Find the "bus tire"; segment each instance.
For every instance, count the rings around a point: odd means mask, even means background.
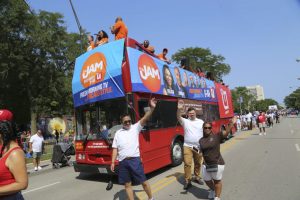
[[[172,144],[171,151],[171,159],[172,161],[171,165],[173,166],[177,166],[181,164],[183,160],[183,146],[181,141],[177,140]]]

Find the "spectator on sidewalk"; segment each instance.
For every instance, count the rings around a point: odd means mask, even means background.
[[[132,181],[138,184],[142,184],[144,190],[148,196],[148,200],[153,200],[151,189],[149,184],[144,173],[143,166],[140,158],[139,141],[139,134],[146,123],[150,118],[156,106],[156,102],[155,98],[152,98],[149,103],[150,105],[150,110],[146,112],[144,116],[136,123],[132,125],[131,118],[129,114],[124,114],[121,118],[123,128],[117,131],[114,138],[112,146],[113,150],[112,152],[112,156],[111,171],[114,172],[115,168],[115,160],[118,159],[119,163],[119,174],[118,172],[119,183],[125,185],[125,189],[129,200],[134,200],[134,196],[132,188]]]
[[[262,135],[262,131],[263,129],[263,134],[266,135],[265,126],[266,128],[266,117],[264,112],[260,111],[260,113],[258,117],[259,128],[260,132],[259,135]]]
[[[236,122],[236,117],[232,117],[231,121],[224,131],[217,134],[212,133],[212,123],[206,121],[203,125],[203,137],[199,141],[200,147],[203,154],[204,162],[202,170],[203,174],[203,178],[205,182],[210,189],[208,197],[210,199],[220,200],[220,198],[222,187],[222,177],[225,167],[225,163],[220,152],[220,144],[225,137],[226,139],[228,135]]]
[[[37,132],[35,135],[31,136],[29,143],[30,147],[30,152],[32,152],[33,162],[34,166],[34,170],[37,171],[42,169],[40,165],[40,160],[42,155],[43,147],[44,138],[43,137],[42,132],[39,128]]]
[[[22,200],[24,199],[21,193],[21,190],[25,190],[28,185],[28,178],[24,153],[22,149],[16,141],[18,136],[17,135],[16,129],[12,120],[13,116],[11,112],[7,110],[0,110],[0,199],[13,199]]]
[[[187,110],[188,119],[183,118],[181,115],[184,110],[184,104],[183,100],[178,100],[177,118],[179,122],[183,127],[184,131],[184,167],[185,179],[184,190],[186,190],[192,186],[191,182],[192,178],[192,174],[191,170],[192,166],[192,162],[194,161],[194,168],[195,182],[200,184],[204,184],[201,180],[201,170],[200,172],[202,161],[202,154],[199,150],[199,141],[203,136],[203,131],[202,127],[204,122],[196,117],[196,109],[190,106]]]

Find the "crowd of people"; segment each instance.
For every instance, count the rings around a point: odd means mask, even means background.
[[[266,135],[266,127],[268,127],[272,128],[274,123],[280,123],[280,116],[281,116],[280,112],[273,110],[269,110],[265,112],[261,111],[256,111],[252,113],[250,112],[245,113],[247,114],[239,115],[237,117],[237,122],[236,127],[237,125],[237,131],[246,130],[251,130],[256,127],[259,128],[260,132],[259,135],[263,135],[262,134]]]
[[[236,117],[232,118],[225,130],[217,134],[212,132],[212,125],[210,122],[206,122],[196,117],[196,109],[192,107],[186,108],[183,101],[179,99],[177,107],[177,118],[179,122],[183,127],[184,131],[184,145],[183,153],[184,165],[185,183],[183,189],[188,190],[192,185],[192,181],[202,185],[204,184],[203,179],[210,189],[208,197],[216,200],[220,200],[222,185],[222,177],[225,166],[225,163],[220,152],[220,144],[224,138],[226,138],[236,122]],[[143,127],[150,118],[156,106],[157,101],[153,98],[149,100],[150,109],[145,114],[137,123],[133,124],[129,114],[125,114],[121,116],[122,128],[116,132],[112,145],[113,150],[112,152],[111,171],[115,172],[115,163],[117,159],[119,162],[119,166],[118,173],[119,183],[124,185],[129,200],[133,200],[134,198],[132,187],[132,184],[142,184],[149,200],[154,200],[151,190],[151,188],[146,178],[140,157],[139,142],[138,136]],[[194,163],[194,178],[192,178],[192,163]],[[186,114],[187,118],[181,117]]]

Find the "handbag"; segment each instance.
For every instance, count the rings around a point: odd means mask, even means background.
[[[211,165],[205,164],[206,168],[206,171],[209,172],[217,172],[218,170],[218,164],[209,164]]]

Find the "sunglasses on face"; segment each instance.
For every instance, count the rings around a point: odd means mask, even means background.
[[[124,124],[131,124],[131,120],[127,120],[122,123]]]
[[[204,129],[212,129],[212,127],[204,127]]]

